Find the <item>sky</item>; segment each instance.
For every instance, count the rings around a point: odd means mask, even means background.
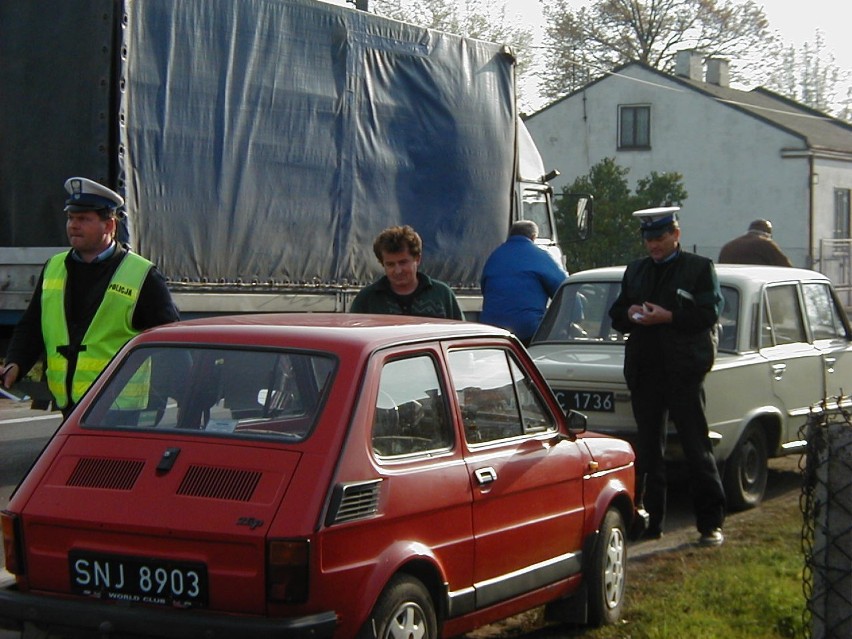
[[[839,0],[767,0],[755,0],[757,5],[762,6],[770,24],[770,28],[779,32],[784,40],[798,48],[806,41],[813,41],[817,28],[823,32],[827,49],[835,56],[835,62],[840,68],[852,71],[852,38],[849,33],[848,17]],[[522,18],[530,24],[540,28],[543,22],[542,12],[538,0],[506,0],[507,8]],[[324,0],[336,4],[346,4],[346,0]],[[581,6],[584,0],[575,0],[577,6]]]
[[[762,7],[769,22],[770,30],[779,34],[785,45],[791,45],[798,51],[806,42],[814,44],[817,30],[822,32],[825,52],[833,56],[835,65],[846,74],[848,80],[837,88],[841,99],[846,87],[852,86],[852,38],[849,33],[849,24],[838,0],[763,0],[754,0],[758,6]],[[515,14],[536,29],[542,29],[544,21],[538,0],[506,0],[507,11]],[[527,98],[526,103],[522,105],[527,111],[533,111],[543,106],[543,100],[534,98],[534,90],[524,92]],[[571,0],[571,5],[579,8],[585,4],[584,0]],[[745,86],[740,88],[749,89],[753,87]]]
[[[786,44],[792,44],[798,51],[805,42],[813,42],[818,28],[823,34],[826,50],[834,55],[835,63],[840,69],[852,72],[852,39],[849,32],[849,23],[838,0],[772,0],[755,0],[757,5],[762,7],[770,25],[770,30],[778,32]],[[507,8],[530,24],[540,29],[544,21],[538,0],[507,0]],[[576,0],[571,4],[579,7],[584,4],[583,0]]]
[[[817,28],[823,32],[827,48],[834,54],[838,66],[842,68],[852,70],[852,38],[849,34],[849,23],[842,14],[845,14],[837,0],[809,0],[805,2],[798,0],[756,0],[756,4],[762,7],[769,21],[771,30],[777,30],[785,41],[798,48],[807,41],[813,41]],[[532,25],[539,26],[544,22],[538,0],[506,0],[509,10],[524,18]],[[576,6],[582,6],[582,0],[576,0]]]

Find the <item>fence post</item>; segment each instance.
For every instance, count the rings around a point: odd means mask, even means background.
[[[805,577],[811,579],[808,608],[811,618],[811,639],[835,639],[852,637],[852,421],[849,414],[843,411],[814,411],[808,419],[808,447],[805,474],[805,527],[812,533],[803,535],[806,559]]]

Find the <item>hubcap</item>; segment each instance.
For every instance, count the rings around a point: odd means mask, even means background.
[[[608,541],[606,555],[606,563],[604,581],[606,604],[610,609],[617,607],[622,599],[625,582],[626,560],[626,541],[621,528],[616,528],[611,531]]]

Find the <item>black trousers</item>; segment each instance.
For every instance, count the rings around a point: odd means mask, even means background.
[[[712,450],[704,408],[703,378],[676,377],[658,370],[642,372],[631,391],[632,408],[638,429],[636,453],[637,500],[641,499],[650,517],[650,527],[662,529],[665,520],[667,483],[664,455],[666,446],[666,433],[668,417],[674,422],[684,453],[688,471],[697,529],[703,533],[723,525],[726,511],[724,490]]]

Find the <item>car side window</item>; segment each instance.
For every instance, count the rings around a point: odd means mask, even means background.
[[[806,342],[807,338],[801,312],[799,307],[797,286],[793,284],[768,287],[766,291],[765,314],[762,333],[761,346],[763,347]]]
[[[828,284],[814,283],[805,283],[802,288],[805,305],[805,310],[814,340],[847,339],[846,329]]]
[[[719,319],[720,333],[719,350],[726,351],[736,351],[737,345],[737,335],[739,311],[739,292],[734,288],[727,286],[722,286],[721,290],[724,301],[723,309]]]
[[[470,349],[452,351],[449,355],[449,364],[454,388],[462,414],[466,440],[470,443],[480,443],[518,436],[525,433],[545,431],[556,427],[533,383],[508,353],[502,349]]]
[[[387,362],[382,369],[372,428],[372,448],[379,457],[389,457],[415,454],[448,449],[452,444],[451,425],[446,404],[437,373],[434,360],[427,354]]]
[[[533,381],[518,365],[510,355],[509,362],[516,388],[520,409],[524,433],[541,432],[555,430],[556,425],[542,398],[537,391]]]

